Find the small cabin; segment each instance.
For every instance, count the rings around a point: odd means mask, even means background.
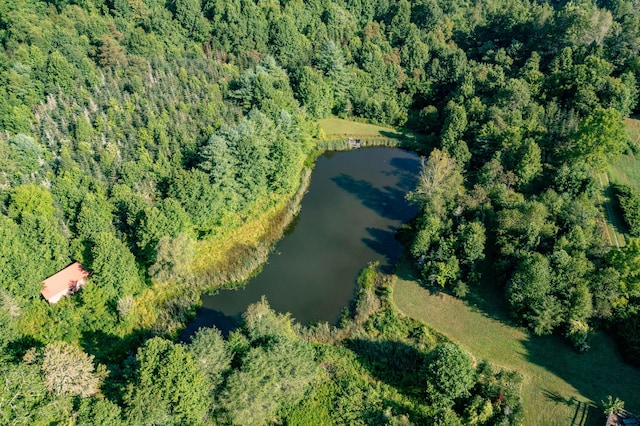
[[[83,269],[82,264],[75,262],[68,266],[43,281],[44,288],[41,292],[42,296],[51,304],[57,303],[63,296],[74,293],[84,285],[86,279],[90,273]]]

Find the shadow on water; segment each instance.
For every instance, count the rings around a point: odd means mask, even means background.
[[[416,184],[416,177],[419,175],[421,167],[421,163],[419,159],[400,157],[394,157],[388,162],[395,170],[385,172],[385,175],[394,177],[398,180],[396,186],[400,189],[408,193],[409,192],[415,190]]]
[[[370,237],[371,238],[363,238],[362,242],[370,248],[381,255],[385,257],[385,262],[382,267],[383,268],[382,272],[388,273],[392,272],[392,265],[401,257],[403,250],[403,246],[396,238],[396,228],[389,226],[387,230],[371,227],[367,227],[366,230]]]
[[[241,314],[233,315],[227,315],[220,311],[206,307],[202,307],[197,311],[196,319],[189,324],[186,328],[181,331],[178,340],[186,343],[190,342],[192,337],[198,329],[205,327],[206,328],[215,327],[219,329],[224,337],[228,337],[229,333],[239,327],[242,323],[242,318]]]
[[[406,211],[398,206],[402,206],[406,204],[405,197],[405,192],[399,189],[386,186],[382,188],[377,188],[369,182],[365,180],[356,179],[344,173],[342,173],[331,179],[334,182],[341,188],[356,196],[362,203],[366,207],[374,211],[382,217],[393,220],[406,220]]]
[[[396,230],[417,213],[417,208],[407,203],[405,193],[412,189],[421,163],[415,154],[395,148],[365,148],[358,150],[325,154],[317,160],[308,191],[305,195],[300,213],[286,231],[285,236],[275,247],[261,273],[250,280],[245,289],[234,292],[222,291],[215,296],[202,298],[203,305],[188,328],[182,332],[180,339],[184,341],[200,327],[215,325],[226,334],[240,323],[239,311],[243,311],[263,293],[267,296],[273,308],[281,312],[289,312],[302,324],[312,321],[334,321],[352,300],[357,276],[362,267],[372,261],[377,261],[386,267],[402,254],[402,247],[395,237]]]

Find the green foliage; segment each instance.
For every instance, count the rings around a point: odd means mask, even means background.
[[[617,397],[615,399],[609,394],[607,401],[601,401],[602,407],[603,405],[603,410],[605,415],[616,414],[616,415],[622,413],[624,409],[624,402]]]
[[[504,255],[513,255],[519,250],[533,250],[540,246],[544,239],[552,237],[556,231],[554,224],[549,220],[549,214],[545,205],[536,201],[527,201],[519,205],[515,208],[501,210],[498,214],[498,232],[497,241]]]
[[[249,306],[243,315],[244,325],[247,331],[246,335],[251,342],[257,342],[261,344],[268,343],[272,341],[278,341],[282,339],[289,339],[295,337],[295,332],[293,328],[292,320],[289,314],[285,315],[277,313],[271,309],[264,295],[260,302],[255,303]]]
[[[141,291],[143,287],[143,283],[139,276],[134,257],[126,246],[111,233],[103,232],[96,236],[91,249],[91,261],[86,265],[93,274],[90,283],[103,289],[108,300],[112,301],[122,296],[133,295]]]
[[[617,200],[622,210],[624,219],[629,229],[629,234],[635,237],[640,237],[640,193],[629,186],[623,185],[615,185],[614,189]]]
[[[45,219],[49,219],[53,217],[55,213],[55,209],[53,203],[53,199],[50,192],[46,188],[32,184],[27,184],[15,188],[10,195],[8,212],[8,216],[19,223],[31,216],[34,216]]]
[[[71,411],[71,400],[50,395],[44,381],[40,375],[38,366],[23,363],[15,364],[3,362],[1,368],[4,379],[4,385],[0,390],[0,418],[3,423],[8,424],[13,423],[23,425],[31,424],[35,422],[48,423],[59,421],[67,418]]]
[[[458,398],[467,396],[475,380],[475,373],[472,363],[471,357],[462,349],[458,346],[450,343],[446,343],[437,346],[429,355],[426,366],[425,374],[430,397],[440,404],[446,406],[454,400]]]
[[[300,341],[292,328],[291,319],[287,316],[275,314],[264,298],[261,302],[249,306],[244,316],[244,327],[253,347],[248,348],[242,356],[241,366],[230,374],[219,399],[232,424],[266,424],[284,403],[295,404],[302,399],[308,387],[317,377],[318,371],[313,352],[308,343]]]
[[[215,328],[202,328],[195,333],[189,346],[190,351],[194,354],[195,358],[198,363],[200,368],[209,380],[209,388],[213,392],[222,384],[224,376],[231,365],[232,355],[228,347],[219,330]]]
[[[620,251],[612,251],[609,258],[609,263],[619,272],[619,284],[622,294],[626,297],[636,297],[640,295],[640,262],[640,240],[632,237]]]
[[[486,240],[485,228],[481,221],[475,221],[468,224],[461,224],[457,231],[459,235],[459,242],[461,246],[462,256],[462,262],[468,264],[474,264],[476,261],[484,259],[485,255],[484,252]]]
[[[561,322],[562,306],[552,293],[551,280],[551,272],[549,262],[545,257],[538,253],[525,254],[512,277],[507,288],[507,298],[511,307],[517,316],[526,322],[536,334],[549,334]]]
[[[604,169],[610,162],[618,157],[627,143],[627,136],[625,132],[621,114],[616,109],[599,109],[585,119],[579,127],[576,136],[576,146],[574,155],[584,161],[589,165],[599,171]]]
[[[11,183],[25,183],[36,177],[45,159],[45,151],[42,146],[35,141],[32,137],[22,134],[18,134],[6,141],[0,140],[0,152],[2,153],[1,168]]]
[[[326,117],[330,114],[333,104],[333,95],[330,84],[326,82],[322,74],[317,70],[308,66],[304,66],[297,75],[297,96],[301,104],[306,110],[310,116],[316,119],[321,119]]]
[[[136,357],[137,368],[134,380],[134,386],[128,395],[129,410],[127,414],[129,422],[133,424],[166,423],[173,424],[201,424],[207,415],[210,402],[210,392],[209,383],[196,358],[185,346],[173,344],[169,341],[159,338],[152,338],[146,342],[144,346],[140,348]]]
[[[615,334],[620,347],[625,348],[623,355],[627,361],[637,365],[640,352],[640,333],[638,333],[640,322],[640,309],[637,302],[620,308],[616,314],[613,324],[615,325]]]
[[[156,250],[157,254],[156,262],[148,269],[150,274],[158,283],[167,283],[171,282],[175,283],[188,282],[192,277],[192,273],[190,267],[194,254],[193,240],[184,234],[180,234],[174,238],[167,236],[162,237],[158,243]]]
[[[124,424],[121,418],[121,407],[106,399],[83,399],[78,409],[76,421],[79,426],[89,426],[95,424],[107,424],[115,426]]]
[[[239,0],[109,1],[24,0],[0,5],[0,287],[8,335],[26,334],[46,343],[64,336],[73,342],[91,331],[127,335],[134,323],[145,331],[158,315],[160,323],[180,324],[169,312],[188,312],[197,292],[192,291],[198,279],[190,267],[196,240],[224,234],[291,195],[296,188],[314,129],[307,121],[335,114],[391,125],[404,125],[427,134],[424,140],[440,144],[425,161],[419,184],[411,197],[421,209],[410,249],[424,281],[466,294],[482,276],[482,262],[496,266],[496,282],[504,284],[515,315],[539,334],[563,325],[570,339],[578,342],[599,319],[621,318],[624,305],[633,324],[637,304],[636,243],[608,256],[598,231],[592,170],[601,170],[628,146],[621,119],[637,109],[639,17],[630,2],[571,2],[557,7],[521,1],[468,4],[461,2],[301,2],[285,4]],[[342,423],[401,423],[405,420],[482,423],[500,415],[489,411],[489,395],[474,396],[462,406],[422,415],[379,407],[400,397],[387,388],[373,392],[363,380],[352,386],[345,381],[327,391],[336,400],[335,417]],[[298,340],[291,322],[260,305],[247,314],[245,330],[232,335],[228,347],[241,369],[228,374],[225,366],[207,381],[223,387],[226,374],[271,383],[247,362],[284,364],[282,352]],[[52,423],[73,417],[80,423],[119,421],[113,404],[85,400],[74,408],[70,397],[47,393],[23,364],[7,366],[8,388],[21,392],[14,377],[22,376],[36,390],[0,421]],[[143,406],[157,397],[163,401],[149,421],[199,423],[209,415],[244,422],[253,414],[226,396],[225,407],[192,412],[159,389],[146,395],[130,390],[137,406],[126,411],[143,423]],[[49,308],[39,298],[40,282],[73,260],[81,260],[93,273],[82,294]],[[194,355],[184,349],[157,349],[183,362],[196,379]],[[256,411],[256,421],[272,421],[284,404],[269,402]],[[630,228],[634,233],[635,194],[619,196]],[[377,311],[380,302],[369,288],[361,299],[363,312]],[[219,340],[211,336],[212,359],[227,359]],[[111,388],[122,388],[125,378],[108,378]],[[302,383],[291,395],[291,408],[304,390]],[[393,331],[398,323],[386,316],[379,319]],[[366,416],[361,415],[370,402],[378,407]],[[146,283],[165,287],[144,293]],[[237,383],[233,392],[247,398]],[[272,383],[278,395],[290,395]]]
[[[268,348],[261,347],[250,349],[244,358],[242,367],[229,376],[225,390],[220,397],[221,404],[229,414],[230,419],[233,424],[265,424],[276,412],[279,406],[285,402],[294,403],[301,400],[307,387],[316,376],[317,368],[313,359],[313,354],[306,345],[299,343],[290,343],[280,342]]]
[[[431,153],[428,160],[424,162],[416,190],[410,195],[410,199],[414,200],[422,206],[424,210],[442,215],[442,210],[450,206],[455,201],[457,196],[463,191],[462,183],[463,179],[460,169],[455,160],[445,152],[434,149]]]
[[[236,83],[237,87],[232,93],[232,97],[237,100],[245,112],[248,112],[255,108],[261,111],[273,119],[279,116],[280,112],[284,110],[290,113],[294,113],[297,108],[297,103],[294,98],[289,83],[289,79],[286,72],[275,61],[272,57],[266,57],[259,65],[252,69],[248,69],[241,75]]]

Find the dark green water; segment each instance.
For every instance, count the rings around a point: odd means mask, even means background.
[[[202,296],[203,304],[195,319],[183,333],[184,339],[200,327],[215,325],[226,333],[240,324],[242,314],[249,304],[259,301],[262,295],[266,296],[272,308],[280,312],[290,312],[297,321],[304,324],[315,321],[327,321],[335,325],[341,312],[353,299],[356,279],[360,270],[373,260],[388,266],[401,255],[403,248],[394,236],[398,227],[416,215],[417,210],[405,201],[405,194],[413,189],[419,172],[419,159],[415,154],[392,148],[367,148],[353,151],[327,153],[318,159],[309,189],[303,200],[300,214],[288,233],[275,247],[261,273],[240,290],[224,290],[215,295]]]

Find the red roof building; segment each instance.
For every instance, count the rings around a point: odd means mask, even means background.
[[[42,296],[51,304],[57,303],[62,297],[68,294],[72,294],[83,286],[86,278],[89,276],[89,272],[83,269],[81,263],[75,262],[51,276],[43,281],[44,288],[41,292]]]

